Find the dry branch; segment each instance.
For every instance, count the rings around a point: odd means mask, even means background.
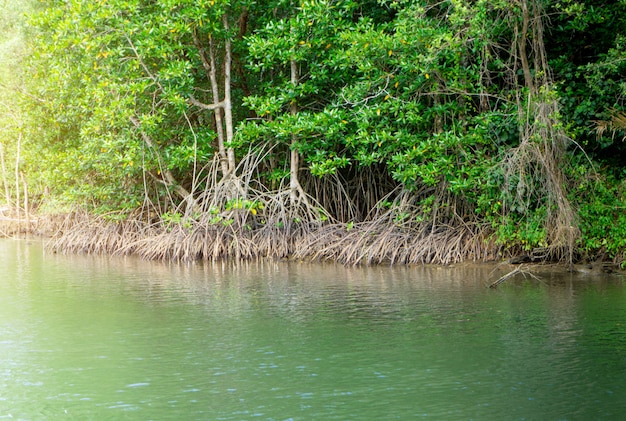
[[[521,271],[520,267],[516,267],[514,270],[509,272],[495,281],[490,284],[489,283],[489,288],[494,288],[496,287],[508,279],[512,278],[513,277],[519,273],[521,273]]]
[[[509,272],[495,281],[488,285],[489,288],[494,288],[496,287],[505,281],[512,278],[517,275],[521,273],[524,277],[529,276],[541,282],[541,279],[537,276],[532,273],[522,265],[517,267],[513,270]]]

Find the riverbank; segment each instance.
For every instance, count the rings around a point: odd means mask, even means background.
[[[4,210],[0,214],[0,238],[28,236],[31,235],[46,238],[53,238],[58,235],[60,227],[64,224],[66,219],[72,217],[67,214],[28,214],[26,215]]]
[[[497,259],[500,248],[489,242],[480,230],[468,227],[457,227],[453,229],[418,230],[389,223],[382,219],[352,224],[334,223],[319,224],[294,222],[290,224],[255,224],[245,212],[236,212],[227,224],[202,217],[173,221],[149,221],[137,219],[114,220],[82,214],[69,215],[58,227],[50,242],[50,248],[56,252],[83,253],[133,254],[152,260],[211,260],[227,258],[243,259],[264,258],[287,258],[299,260],[332,260],[346,265],[361,264],[448,264],[468,260],[483,261]]]
[[[485,227],[473,226],[441,227],[429,230],[413,226],[402,226],[381,218],[373,221],[350,224],[343,223],[274,225],[260,224],[253,226],[243,212],[227,224],[200,218],[164,221],[162,217],[152,222],[145,218],[116,219],[110,216],[95,216],[83,213],[32,216],[27,219],[18,219],[13,216],[0,217],[0,236],[7,237],[33,235],[45,238],[49,250],[56,253],[87,254],[135,255],[147,260],[181,261],[266,258],[308,261],[332,261],[347,265],[405,265],[424,264],[447,265],[471,262],[490,262],[507,265],[511,269],[522,264],[525,272],[535,272],[543,265],[555,263],[566,270],[592,274],[620,271],[621,262],[602,255],[596,256],[593,261],[575,250],[567,255],[562,248],[552,247],[525,251],[520,247],[505,247],[494,241]]]

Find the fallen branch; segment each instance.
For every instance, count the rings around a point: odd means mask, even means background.
[[[517,274],[522,272],[519,266],[512,271],[506,274],[490,284],[488,288],[494,288],[508,279],[513,277]]]
[[[509,272],[490,284],[489,284],[488,288],[494,288],[498,286],[498,285],[520,273],[525,277],[528,275],[537,280],[542,281],[539,277],[535,275],[528,270],[522,265]]]

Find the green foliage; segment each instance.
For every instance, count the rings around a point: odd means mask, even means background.
[[[12,200],[17,198],[17,190],[22,183],[19,178],[16,181],[16,171],[22,175],[26,169],[36,170],[35,166],[29,165],[24,158],[24,146],[33,146],[29,140],[27,123],[28,117],[20,107],[20,98],[19,93],[23,91],[25,78],[22,71],[24,62],[29,53],[27,45],[27,26],[23,15],[33,10],[34,6],[29,0],[8,0],[0,3],[0,156],[2,160],[0,187],[2,192],[0,203],[4,206],[19,206]],[[34,192],[39,193],[36,188],[32,188]]]
[[[302,173],[324,181],[337,178],[350,202],[360,203],[361,195],[374,203],[399,187],[414,194],[422,211],[407,212],[391,199],[380,207],[395,209],[393,223],[402,228],[428,222],[440,209],[464,222],[490,227],[499,243],[529,249],[546,245],[551,238],[546,225],[555,212],[555,200],[540,188],[545,181],[540,158],[520,166],[517,174],[501,166],[526,141],[538,146],[556,132],[572,137],[582,148],[562,148],[568,159],[585,154],[606,164],[600,172],[615,177],[586,186],[590,165],[556,183],[571,191],[579,213],[582,249],[620,254],[624,249],[621,212],[625,145],[610,129],[597,136],[596,124],[626,109],[625,3],[589,1],[530,2],[478,1],[473,2],[310,0],[295,3],[282,1],[169,0],[151,3],[144,0],[51,0],[30,16],[28,44],[19,46],[30,53],[19,87],[25,94],[4,106],[2,143],[8,156],[16,156],[16,139],[21,135],[25,148],[22,165],[35,189],[48,187],[56,200],[82,204],[93,211],[130,210],[142,203],[186,200],[172,197],[173,189],[209,188],[197,180],[212,180],[206,165],[219,153],[218,126],[213,112],[193,104],[195,99],[206,105],[214,102],[206,51],[217,53],[214,63],[221,96],[225,90],[226,44],[232,44],[232,89],[236,131],[230,144],[239,158],[269,146],[269,152],[259,156],[252,183],[261,190],[274,190],[289,178],[290,151],[299,152]],[[228,212],[262,213],[259,201],[231,199],[224,208],[208,212],[216,224],[234,223]],[[5,18],[0,24],[2,93],[12,80],[6,69],[10,64],[12,20]],[[543,32],[521,33],[524,4],[550,17]],[[546,83],[534,91],[525,83],[519,47],[527,47],[534,80],[555,78],[556,87]],[[542,120],[538,105],[556,102],[562,107]],[[357,229],[359,221],[351,215],[344,219],[347,230]],[[544,44],[550,68],[538,66]],[[177,214],[164,214],[164,220],[181,223]],[[320,218],[327,220],[335,216],[322,208]],[[163,209],[176,208],[178,203],[168,203]],[[536,148],[549,155],[554,150]]]
[[[315,175],[331,174],[348,165],[350,161],[343,153],[342,140],[345,135],[347,122],[345,114],[330,105],[335,97],[328,92],[339,91],[353,75],[352,71],[344,65],[345,34],[353,29],[351,20],[355,4],[348,1],[331,2],[323,1],[305,1],[282,19],[270,21],[247,39],[249,51],[249,68],[261,82],[259,93],[246,97],[244,102],[260,119],[243,126],[239,133],[244,143],[254,143],[262,139],[296,148],[309,163],[311,172]],[[293,61],[297,67],[297,83],[293,84],[291,65]],[[290,112],[295,104],[298,113]],[[295,137],[297,142],[292,144]]]
[[[208,77],[202,70],[201,58],[194,37],[207,43],[211,37],[219,42],[232,34],[225,32],[222,19],[228,12],[236,12],[239,6],[217,1],[172,1],[154,3],[139,1],[115,0],[102,4],[88,0],[73,0],[69,2],[51,1],[43,11],[33,17],[31,23],[35,30],[31,39],[34,54],[29,64],[30,88],[39,100],[25,104],[30,114],[45,122],[39,140],[48,165],[43,168],[42,179],[66,193],[68,200],[114,208],[122,203],[119,199],[132,197],[131,203],[141,202],[144,195],[159,193],[167,183],[158,182],[164,172],[171,171],[183,184],[190,183],[189,170],[210,161],[215,151],[215,132],[204,116],[191,109],[187,101],[192,94],[204,100],[197,91],[207,91]],[[146,190],[146,179],[152,187]]]
[[[472,12],[459,7],[447,20],[432,15],[415,4],[400,8],[393,24],[375,25],[369,18],[350,19],[355,5],[349,2],[331,3],[323,2],[304,3],[288,18],[272,22],[249,39],[252,63],[250,67],[264,83],[259,94],[246,98],[246,105],[252,108],[260,118],[243,127],[239,134],[253,142],[260,137],[285,144],[297,135],[296,147],[308,163],[312,174],[318,176],[331,174],[350,165],[366,167],[384,163],[398,182],[410,188],[447,182],[453,193],[469,193],[485,183],[481,179],[490,164],[486,157],[487,150],[503,140],[489,132],[498,126],[476,111],[478,93],[490,89],[480,85],[480,64],[475,58],[475,34],[484,31],[486,23],[470,23],[471,30],[460,39],[456,36],[461,26],[465,27]],[[289,64],[293,60],[297,62],[300,76],[296,85],[291,82]],[[292,103],[297,103],[298,114],[289,113]],[[505,110],[494,106],[493,115],[502,115]],[[322,29],[331,26],[332,32]]]
[[[592,257],[596,254],[606,253],[613,258],[617,257],[624,261],[626,257],[626,185],[623,181],[619,182],[609,177],[605,179],[589,178],[581,178],[571,193],[579,206],[580,227],[582,234],[579,245],[584,252]]]
[[[508,247],[521,246],[523,250],[530,251],[538,247],[546,247],[548,244],[548,236],[545,228],[546,208],[540,208],[523,215],[516,213],[509,213],[499,220],[493,219],[494,236],[497,242]]]
[[[624,76],[626,72],[626,5],[623,1],[609,2],[585,1],[587,2],[566,1],[556,2],[551,6],[556,13],[551,35],[547,40],[547,47],[551,54],[551,62],[555,78],[559,83],[564,120],[577,140],[591,156],[605,161],[614,167],[623,168],[625,161],[619,158],[626,150],[626,145],[608,132],[597,137],[594,121],[608,119],[611,109],[626,110],[626,85]]]

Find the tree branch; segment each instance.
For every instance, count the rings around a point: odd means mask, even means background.
[[[203,109],[212,111],[225,106],[224,101],[222,101],[212,104],[206,104],[202,102],[201,102],[191,95],[190,95],[188,100],[188,104],[196,106]]]
[[[131,116],[130,121],[138,131],[146,145],[155,151],[155,152],[161,173],[161,180],[158,180],[153,174],[148,171],[149,174],[167,187],[172,187],[176,193],[192,207],[195,206],[195,201],[192,194],[179,184],[169,169],[166,168],[156,147],[154,142],[149,135],[142,130],[140,121],[135,116]]]

